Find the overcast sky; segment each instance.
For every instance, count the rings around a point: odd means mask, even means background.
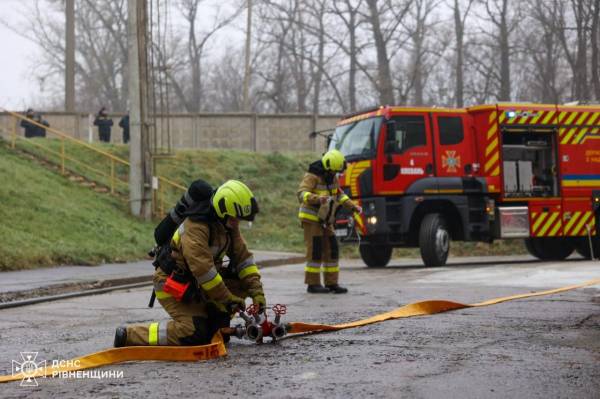
[[[0,64],[0,108],[20,109],[25,108],[29,105],[29,99],[35,94],[36,82],[29,78],[32,63],[34,62],[36,54],[36,46],[31,42],[15,33],[0,23],[0,53],[2,57]],[[19,10],[22,10],[22,4],[29,0],[0,0],[0,14],[5,20],[13,21],[21,18]]]
[[[21,110],[43,103],[43,99],[38,94],[39,84],[32,75],[36,59],[40,57],[41,53],[36,44],[21,36],[0,23],[0,52],[2,61],[0,63],[0,108],[15,110]],[[23,10],[29,5],[34,4],[33,0],[0,0],[0,18],[12,25],[17,24],[22,28],[25,20]],[[218,43],[226,38],[234,37],[243,39],[242,33],[245,22],[245,15],[240,15],[232,26],[221,32],[210,47],[210,52],[214,53],[219,51]],[[202,30],[202,21],[209,22],[215,17],[215,4],[223,4],[222,0],[206,0],[201,6],[199,25]]]

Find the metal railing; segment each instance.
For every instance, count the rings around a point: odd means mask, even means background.
[[[111,194],[123,197],[129,195],[129,171],[130,163],[125,159],[69,135],[56,129],[33,120],[15,112],[5,111],[10,117],[10,128],[7,133],[10,137],[10,147],[15,150],[18,146],[50,162],[57,164],[60,168],[61,174],[65,175],[69,172],[79,175],[93,182],[106,186]],[[165,203],[170,207],[186,189],[186,187],[162,176],[154,176],[158,184],[153,193],[153,216],[163,216],[166,210]],[[20,121],[25,121],[36,127],[44,129],[51,137],[43,140],[31,140],[20,135],[18,131]]]

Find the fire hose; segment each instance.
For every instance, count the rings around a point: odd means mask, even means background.
[[[213,359],[227,355],[222,334],[249,339],[259,343],[263,343],[263,338],[270,337],[274,342],[289,334],[316,333],[359,327],[389,320],[434,314],[454,310],[488,306],[514,300],[561,293],[572,290],[600,284],[600,278],[577,284],[549,290],[497,298],[473,304],[465,304],[444,300],[433,300],[418,302],[406,305],[385,313],[352,322],[334,325],[294,322],[283,324],[280,317],[285,314],[287,309],[284,305],[277,305],[272,308],[275,318],[271,322],[265,312],[259,312],[258,308],[251,306],[239,314],[246,324],[225,329],[215,334],[210,344],[199,346],[134,346],[109,349],[67,361],[56,367],[45,367],[0,377],[0,383],[21,380],[25,378],[50,377],[66,372],[94,368],[129,361],[157,360],[162,361],[196,361]]]

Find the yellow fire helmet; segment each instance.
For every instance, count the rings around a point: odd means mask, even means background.
[[[344,155],[338,150],[334,149],[325,153],[322,158],[322,163],[325,169],[325,170],[333,172],[342,172],[346,167],[346,163]]]
[[[228,216],[249,221],[253,221],[255,216],[259,211],[258,205],[252,191],[242,182],[235,180],[229,180],[220,186],[213,195],[212,204],[218,217],[223,219]]]

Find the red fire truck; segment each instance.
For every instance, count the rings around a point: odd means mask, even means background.
[[[575,106],[501,103],[460,109],[418,108],[384,106],[343,117],[331,138],[330,149],[337,148],[347,157],[348,167],[340,179],[343,190],[363,206],[363,215],[352,217],[342,211],[337,215],[336,234],[345,242],[360,241],[360,255],[369,267],[383,267],[389,262],[393,247],[419,247],[425,266],[445,265],[451,241],[478,241],[490,243],[497,239],[524,239],[528,251],[535,257],[545,260],[563,260],[575,251],[589,259],[600,254],[600,106]]]

